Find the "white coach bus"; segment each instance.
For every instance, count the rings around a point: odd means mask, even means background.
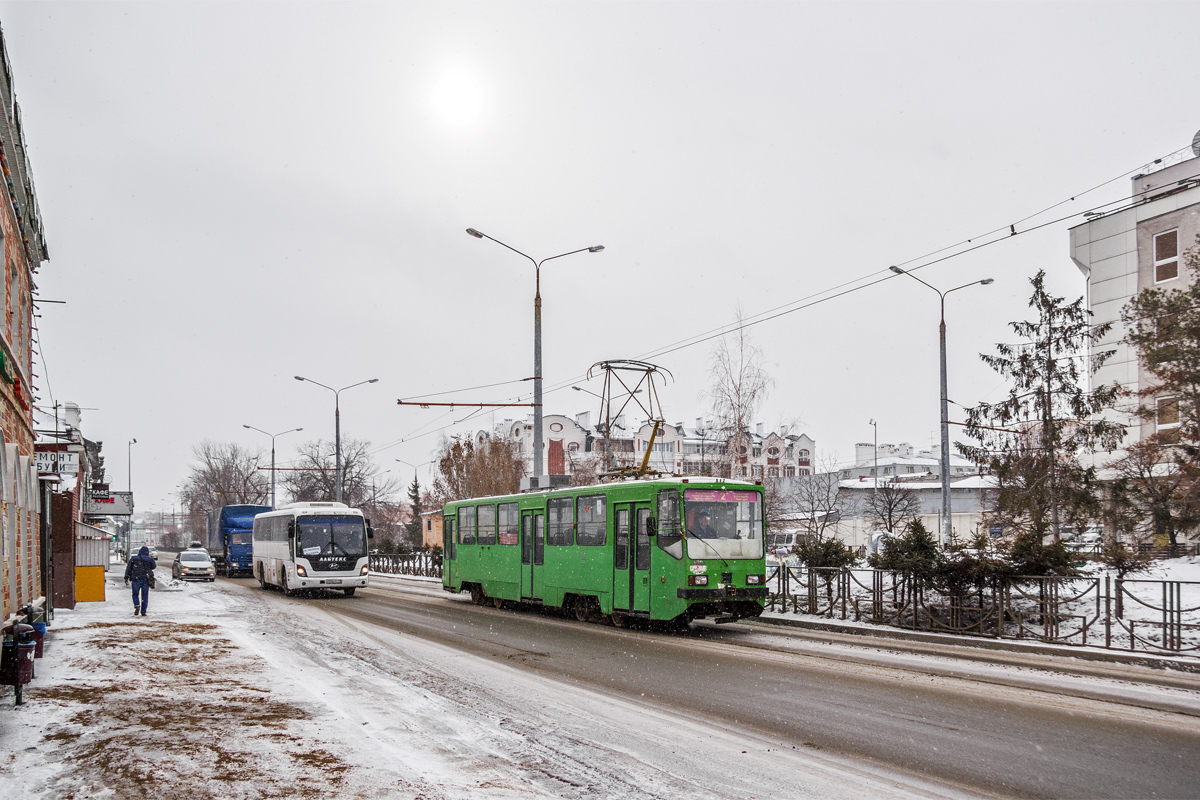
[[[368,539],[374,537],[370,524],[360,511],[337,502],[300,502],[286,505],[275,511],[256,515],[253,524],[253,553],[254,573],[261,586],[277,585],[289,596],[299,590],[314,589],[342,590],[347,596],[353,595],[356,588],[368,586]]]

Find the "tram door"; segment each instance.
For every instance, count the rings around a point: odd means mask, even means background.
[[[455,578],[455,555],[456,557],[454,522],[448,518],[443,525],[443,568],[444,576],[443,583],[448,586],[453,585]]]
[[[649,524],[651,508],[649,503],[637,503],[633,507],[635,533],[631,542],[631,559],[633,567],[631,578],[632,610],[650,612],[650,587],[651,539],[649,533]]]
[[[649,612],[650,588],[649,584],[651,548],[648,526],[651,510],[649,505],[644,503],[614,504],[614,608],[618,610]]]
[[[631,609],[630,603],[632,596],[632,563],[630,546],[631,520],[632,510],[630,504],[615,504],[613,508],[614,530],[614,584],[613,589],[614,609],[626,611]]]
[[[544,562],[545,529],[544,524],[544,513],[528,511],[523,513],[521,524],[521,598],[526,599],[535,597],[535,579],[538,569]]]

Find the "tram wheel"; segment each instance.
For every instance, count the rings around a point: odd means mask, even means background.
[[[631,624],[632,620],[631,616],[615,611],[611,614],[612,624],[618,628],[628,628]]]
[[[484,604],[485,598],[484,592],[481,586],[477,584],[475,584],[470,587],[471,601],[474,605],[480,606]]]
[[[503,607],[504,602],[501,598],[497,597],[492,597],[492,603],[494,608],[499,609]]]
[[[574,603],[574,614],[577,620],[581,622],[585,622],[589,621],[590,615],[589,602],[589,598],[583,597],[576,597]]]

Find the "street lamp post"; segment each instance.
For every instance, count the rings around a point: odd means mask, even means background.
[[[136,438],[131,438],[128,443],[127,448],[127,487],[128,491],[132,492],[131,473],[131,451],[132,445],[137,443]]]
[[[340,426],[340,392],[361,385],[378,382],[376,377],[337,389],[325,385],[308,378],[296,375],[295,379],[302,382],[309,382],[331,391],[335,394],[335,469],[336,473],[335,494],[335,501],[341,502],[343,493],[343,477],[341,465]]]
[[[874,432],[874,443],[873,496],[873,500],[877,502],[877,493],[879,477],[878,470],[878,443],[877,424],[876,420],[872,419],[868,422],[873,426]],[[878,508],[876,508],[876,513],[878,513]]]
[[[939,343],[940,349],[940,421],[941,443],[940,474],[942,497],[942,514],[943,520],[942,543],[943,547],[948,546],[952,537],[950,478],[949,460],[950,456],[949,437],[946,336],[945,309],[945,298],[950,292],[976,285],[990,285],[995,279],[989,278],[971,282],[942,292],[915,275],[896,266],[890,266],[891,271],[897,274],[909,276],[939,294],[940,306]]]
[[[271,439],[271,505],[272,509],[276,509],[276,476],[275,441],[276,437],[289,433],[303,431],[302,427],[297,428],[274,434],[269,433],[256,427],[243,424],[244,428],[252,430],[268,435]]]
[[[131,465],[131,451],[132,445],[137,443],[136,438],[131,438],[127,445],[127,489],[130,493],[132,502],[132,489],[131,476],[132,472]],[[126,526],[126,531],[125,542],[126,546],[125,551],[126,558],[128,558],[128,552],[131,542],[131,526],[132,518],[130,518],[130,524]]]
[[[486,238],[530,260],[535,265],[534,336],[534,401],[533,405],[534,423],[534,461],[533,466],[534,480],[540,482],[542,471],[542,454],[543,444],[541,326],[540,266],[547,261],[582,252],[596,253],[604,250],[603,244],[587,247],[548,257],[539,261],[507,244],[485,234],[473,228],[468,228],[465,232],[476,238]]]

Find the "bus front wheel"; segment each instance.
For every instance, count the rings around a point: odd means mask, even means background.
[[[349,597],[354,596],[356,587],[343,588],[345,596]]]

